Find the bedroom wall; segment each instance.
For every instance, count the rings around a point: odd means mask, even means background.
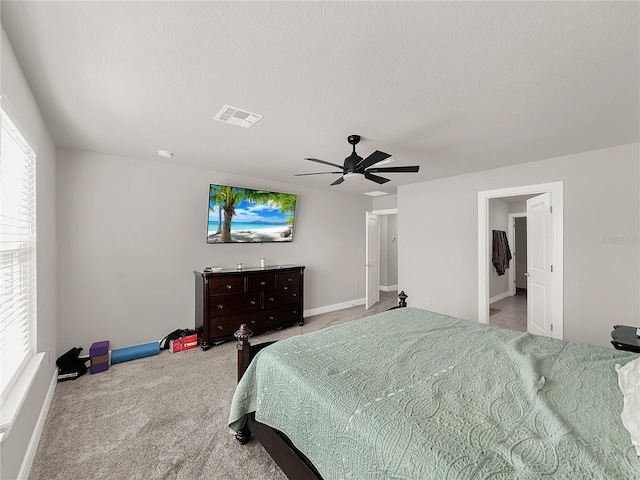
[[[640,307],[638,299],[640,268],[639,240],[640,234],[640,143],[621,146],[403,186],[398,188],[399,283],[409,296],[409,306],[424,308],[429,299],[429,309],[474,321],[478,318],[477,240],[478,191],[559,181],[564,182],[564,339],[609,347],[610,332],[614,324],[637,324],[640,317]]]
[[[59,354],[56,348],[57,327],[56,322],[56,221],[55,200],[56,196],[55,175],[56,166],[55,147],[8,39],[3,26],[1,34],[1,61],[0,90],[13,109],[24,129],[24,134],[37,154],[36,176],[37,256],[37,322],[36,333],[37,339],[36,352],[45,352],[44,362],[29,390],[24,403],[9,436],[2,441],[0,452],[0,479],[16,479],[26,458],[29,463],[28,455],[36,452],[29,445],[43,407],[46,403],[47,396],[55,371],[55,360]]]
[[[305,310],[337,306],[344,307],[364,301],[364,271],[365,211],[371,210],[371,197],[302,187],[289,184],[181,166],[161,161],[147,161],[66,149],[58,149],[59,309],[59,349],[77,345],[90,346],[91,342],[110,339],[112,349],[158,340],[174,329],[194,326],[194,271],[210,264],[233,268],[238,261],[247,266],[257,266],[261,257],[266,257],[269,265],[286,264],[305,264]],[[249,188],[260,188],[298,194],[294,242],[271,244],[225,244],[209,245],[205,243],[209,183],[233,184]]]

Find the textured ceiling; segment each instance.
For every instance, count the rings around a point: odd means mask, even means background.
[[[187,165],[322,188],[337,177],[328,175],[296,177],[292,174],[332,170],[302,159],[313,157],[340,164],[352,151],[345,138],[351,133],[363,136],[357,150],[363,158],[377,149],[392,154],[396,165],[421,165],[420,174],[389,174],[393,182],[380,186],[368,181],[331,187],[346,192],[395,191],[397,185],[639,141],[640,39],[638,2],[98,2],[17,2],[2,0],[2,22],[57,145],[65,147]],[[213,116],[227,103],[265,116],[248,130],[219,122]],[[175,152],[173,159],[159,159],[158,148]]]

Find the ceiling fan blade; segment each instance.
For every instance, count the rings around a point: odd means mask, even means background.
[[[311,161],[328,165],[333,166],[337,168],[343,169],[343,167],[342,165],[338,165],[334,163],[328,162],[326,161],[313,158],[305,158],[305,160]]]
[[[375,175],[365,172],[364,174],[366,179],[373,181],[379,184],[383,184],[390,181],[390,179],[388,179]]]
[[[368,169],[367,172],[376,173],[417,173],[419,170],[419,166],[399,166],[395,167],[381,167]]]
[[[355,168],[358,169],[365,169],[390,157],[391,155],[377,150],[358,163]]]
[[[338,185],[344,182],[344,178],[342,177],[340,177],[332,183],[331,182],[330,186]]]
[[[294,174],[294,176],[305,176],[311,175],[330,174],[343,174],[343,172],[342,171],[338,172],[337,171],[335,172],[320,172],[310,173],[298,174]]]

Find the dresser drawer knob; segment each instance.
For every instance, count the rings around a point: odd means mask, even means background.
[[[287,280],[290,282],[294,281],[293,280],[290,276]]]
[[[251,324],[255,324],[257,322],[255,320],[251,320],[250,322]]]
[[[294,314],[297,314],[297,311],[295,310],[291,312]]]
[[[266,285],[266,282],[265,281],[261,281],[260,284],[262,286]]]
[[[221,304],[218,304],[217,308],[219,309],[223,309],[225,307]]]
[[[255,300],[251,300],[250,304],[253,305],[257,304],[256,303],[256,301]]]
[[[220,331],[221,329],[222,331],[223,327],[222,325],[218,325],[217,327]]]
[[[228,284],[227,283],[226,287],[228,290],[232,289],[232,286]]]
[[[273,297],[269,297],[268,301],[269,300],[270,301],[274,301],[274,298]]]
[[[297,296],[297,293],[292,293],[292,296],[295,297]]]
[[[270,319],[268,320],[273,320],[274,318],[274,317],[270,315],[268,318]]]

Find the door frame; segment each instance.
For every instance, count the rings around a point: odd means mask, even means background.
[[[371,211],[370,213],[375,214],[379,216],[396,215],[398,214],[398,211],[397,206],[396,208],[380,209],[376,209]],[[378,242],[380,245],[380,240],[381,232],[379,229],[379,237]],[[365,288],[365,302],[366,300],[366,286]],[[391,290],[387,290],[381,289],[385,291],[389,291]],[[365,277],[366,275],[366,268],[365,270]],[[396,287],[397,289],[397,284]]]
[[[563,181],[504,188],[478,192],[478,323],[489,324],[489,266],[491,262],[491,252],[489,238],[489,200],[493,198],[501,198],[522,195],[550,193],[553,210],[552,221],[552,238],[554,254],[554,267],[552,295],[552,321],[554,326],[552,337],[558,339],[563,339],[563,216]]]
[[[515,218],[526,218],[527,216],[526,212],[520,212],[518,213],[508,213],[508,230],[507,235],[508,241],[511,246],[515,245]],[[510,297],[516,295],[515,276],[516,271],[515,267],[515,263],[517,255],[517,250],[514,254],[514,251],[512,247],[512,253],[514,265],[514,268],[509,268],[507,272],[508,274],[509,292]]]
[[[372,212],[367,211],[365,214],[366,221],[365,258],[365,309],[367,310],[376,304],[380,301],[380,297],[379,293],[380,289],[380,221],[379,223],[380,216]],[[377,272],[377,276],[375,290],[376,301],[370,304],[370,291],[372,286],[370,280],[370,261],[369,257],[370,251],[370,241],[371,237],[370,232],[370,219],[374,217],[376,220],[376,231],[375,235],[377,238],[373,237],[376,242],[377,254],[376,252]]]

